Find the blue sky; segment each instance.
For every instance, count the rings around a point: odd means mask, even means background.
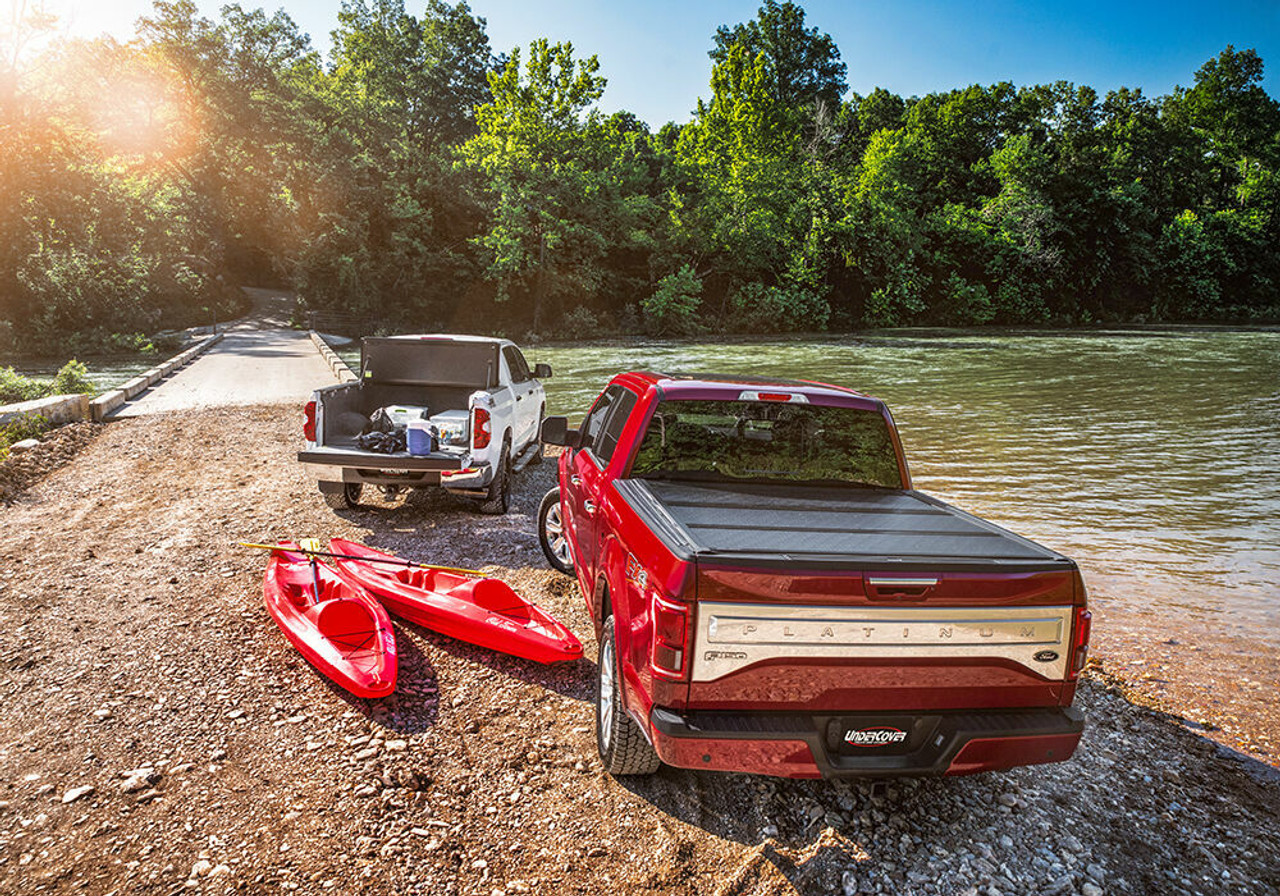
[[[1267,65],[1266,89],[1280,98],[1280,0],[1053,2],[945,2],[938,0],[814,0],[804,3],[808,24],[832,34],[847,65],[849,88],[865,94],[878,85],[905,96],[1006,80],[1022,85],[1065,80],[1094,87],[1101,93],[1121,86],[1140,87],[1151,97],[1167,93],[1177,84],[1191,85],[1197,68],[1228,45],[1257,49]],[[539,37],[571,41],[580,56],[596,54],[610,84],[600,106],[608,112],[627,108],[655,127],[669,120],[687,121],[698,97],[709,95],[710,63],[707,54],[716,27],[754,18],[760,1],[708,0],[655,0],[631,5],[595,0],[471,0],[472,12],[487,19],[489,37],[496,51],[505,51]],[[133,21],[150,8],[149,0],[47,0],[71,34],[85,36],[107,31],[123,38],[131,34]],[[341,0],[239,1],[245,6],[284,7],[320,50],[327,50]],[[206,15],[215,15],[222,0],[196,0]],[[406,0],[408,11],[419,12],[423,0]]]

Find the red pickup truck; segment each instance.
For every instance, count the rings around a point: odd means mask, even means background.
[[[575,431],[562,416],[545,420],[542,440],[562,447],[558,486],[545,497],[539,517],[540,540],[553,566],[576,573],[599,638],[596,739],[605,767],[612,774],[652,774],[661,764],[792,777],[963,774],[1068,759],[1082,736],[1083,715],[1071,706],[1087,651],[1090,623],[1083,580],[1070,559],[913,489],[896,428],[885,403],[849,389],[809,382],[627,373],[614,377]]]

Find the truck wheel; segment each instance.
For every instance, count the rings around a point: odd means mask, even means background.
[[[321,488],[321,493],[327,505],[331,508],[337,510],[359,508],[362,491],[362,483],[345,483],[332,490]]]
[[[494,480],[489,487],[487,496],[483,500],[479,508],[481,513],[493,515],[505,514],[509,508],[511,487],[510,458],[510,441],[504,440]]]
[[[553,569],[568,575],[573,574],[574,566],[570,545],[564,527],[561,508],[559,487],[554,487],[542,499],[538,516],[538,531],[540,544],[549,563]]]
[[[621,676],[616,653],[614,617],[610,615],[605,621],[600,641],[596,695],[597,746],[605,771],[613,775],[651,775],[661,767],[661,761],[634,721],[623,708],[621,698]]]

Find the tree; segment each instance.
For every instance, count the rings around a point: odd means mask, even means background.
[[[815,27],[806,30],[804,9],[792,3],[765,0],[754,20],[731,27],[725,26],[718,28],[714,38],[715,45],[709,54],[716,65],[725,64],[734,46],[741,46],[749,60],[763,54],[769,88],[775,99],[787,108],[805,108],[824,107],[831,115],[839,108],[841,97],[846,89],[845,76],[847,69],[832,38]]]
[[[527,299],[533,331],[542,329],[548,304],[571,295],[578,297],[594,295],[604,276],[602,261],[609,249],[609,235],[630,211],[625,197],[610,187],[614,172],[601,166],[594,142],[601,138],[603,130],[598,112],[583,113],[602,96],[605,84],[596,57],[575,61],[571,43],[551,44],[544,39],[532,43],[522,72],[520,51],[514,50],[502,71],[489,75],[491,100],[476,110],[478,134],[460,148],[461,159],[486,179],[482,188],[493,208],[475,245],[482,251],[487,278],[495,285],[498,300]]]
[[[375,0],[371,8],[365,0],[344,0],[335,37],[331,67],[335,87],[351,102],[366,109],[371,119],[391,125],[396,135],[414,140],[424,150],[465,140],[474,134],[474,108],[488,99],[487,74],[498,66],[491,52],[483,18],[473,17],[465,1],[452,6],[439,0],[429,0],[420,19],[405,12],[403,0]]]

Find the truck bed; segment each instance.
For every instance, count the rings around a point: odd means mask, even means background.
[[[625,479],[614,482],[618,493],[675,554],[685,560],[700,558],[749,566],[838,566],[849,570],[864,567],[966,571],[998,569],[1024,571],[1073,569],[1069,558],[915,490]]]

